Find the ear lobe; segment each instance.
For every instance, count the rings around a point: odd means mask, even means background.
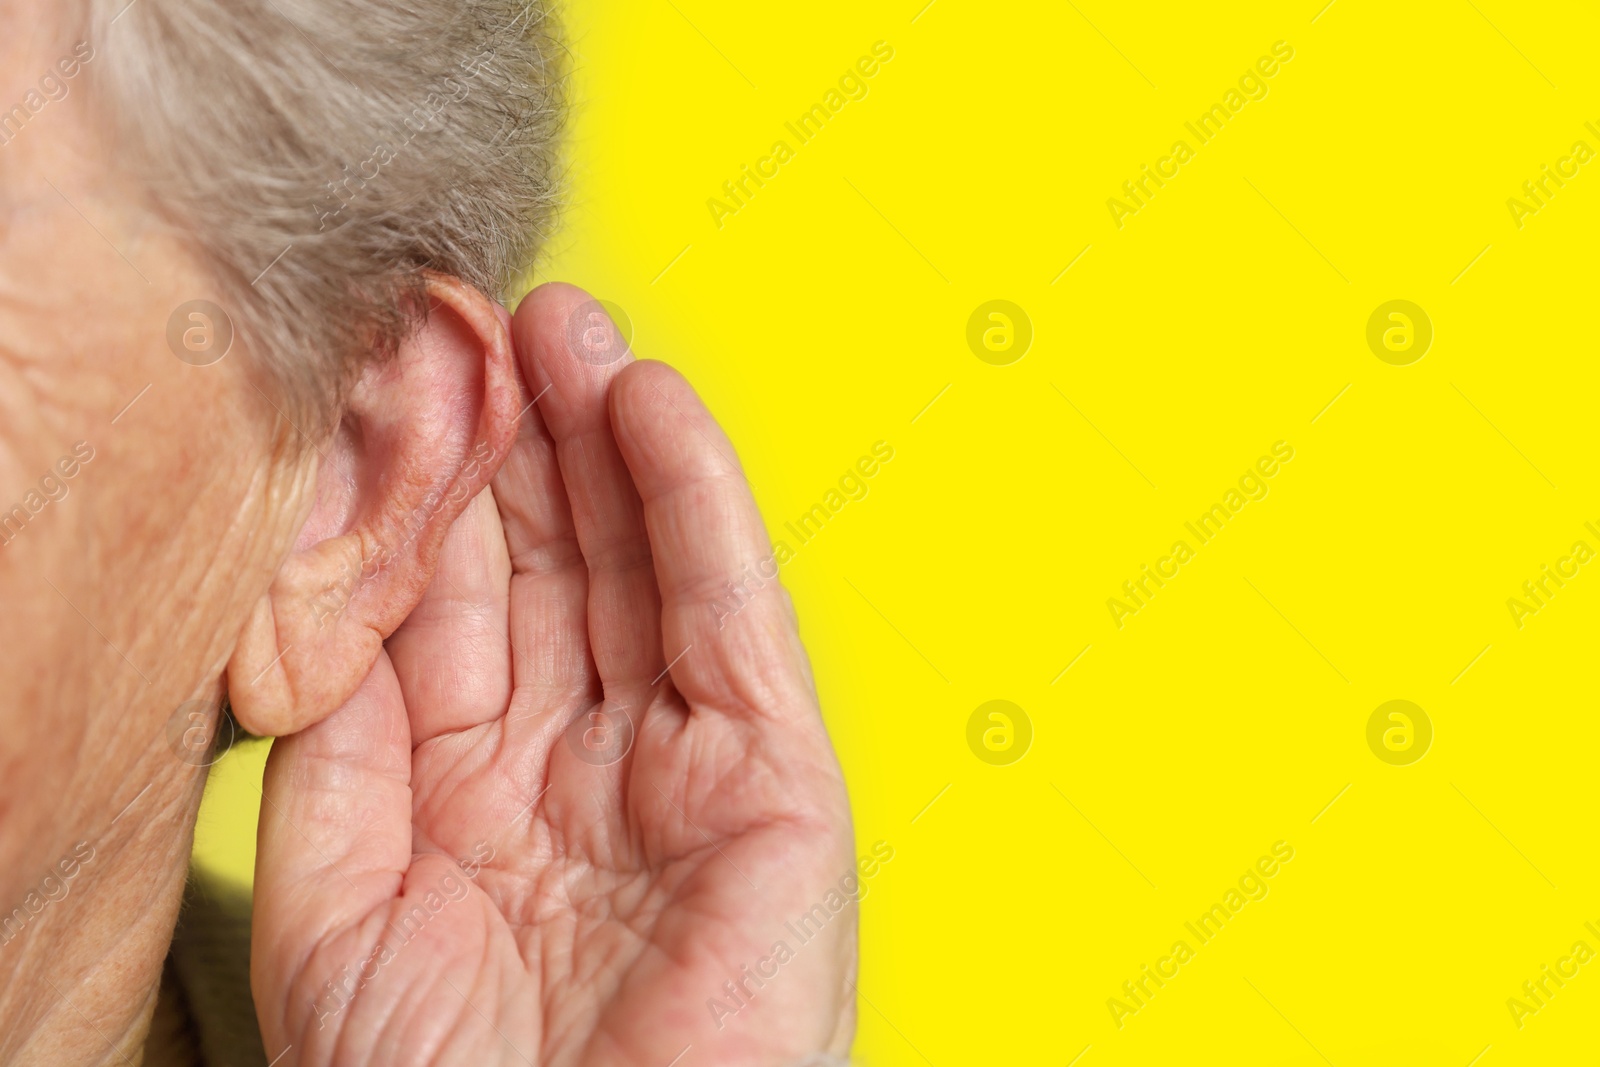
[[[498,470],[512,442],[523,399],[504,309],[457,279],[431,275],[427,279],[428,317],[390,359],[369,364],[351,393],[347,410],[319,471],[316,500],[300,536],[269,590],[254,607],[228,665],[229,696],[237,719],[251,733],[274,736],[296,732],[326,716],[347,700],[371,670],[384,641],[414,609],[435,574],[440,547],[450,526]]]

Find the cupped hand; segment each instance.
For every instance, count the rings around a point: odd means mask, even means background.
[[[550,284],[525,298],[511,326],[530,404],[499,474],[453,526],[431,587],[349,703],[314,727],[276,742],[266,771],[256,879],[251,978],[268,1056],[299,1065],[413,1064],[674,1067],[793,1065],[821,1052],[845,1053],[853,1030],[857,882],[847,799],[787,596],[777,584],[765,530],[728,441],[686,382],[665,364],[599,360],[584,331],[610,328],[581,290]]]

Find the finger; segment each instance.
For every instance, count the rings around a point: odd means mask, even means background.
[[[588,572],[579,543],[555,447],[539,405],[544,398],[528,386],[519,345],[519,380],[524,393],[516,437],[492,485],[512,569],[510,631],[516,686],[528,689],[537,707],[590,692],[598,684],[586,633]]]
[[[410,719],[413,746],[450,731],[460,730],[499,718],[508,708],[512,683],[508,624],[511,565],[493,493],[486,489],[471,502],[446,535],[433,581],[410,616],[386,643]]]
[[[663,363],[643,362],[628,369],[613,385],[611,406],[617,439],[643,502],[662,603],[665,651],[688,649],[670,668],[674,685],[689,702],[749,716],[815,715],[808,692],[805,658],[786,594],[777,580],[778,562],[730,443],[688,383],[677,372]]]
[[[371,673],[352,697],[330,716],[299,733],[275,740],[263,779],[263,799],[258,835],[252,932],[252,983],[263,1023],[281,1027],[305,1006],[286,1003],[290,986],[321,943],[354,925],[398,893],[412,856],[410,729],[397,680],[386,655],[380,654]]]
[[[587,630],[591,656],[607,691],[624,691],[648,684],[664,670],[660,629],[660,603],[641,503],[612,431],[606,397],[616,377],[632,360],[602,309],[579,288],[552,283],[535,290],[518,306],[512,332],[529,384],[538,392],[548,388],[539,403],[553,440],[577,538],[588,571]]]

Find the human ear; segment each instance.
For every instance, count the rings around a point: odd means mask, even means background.
[[[450,526],[497,471],[512,442],[522,400],[505,309],[458,279],[429,275],[426,285],[427,317],[390,358],[370,362],[351,391],[341,421],[318,469],[315,502],[294,546],[265,595],[253,607],[227,667],[229,698],[239,723],[251,733],[274,736],[297,732],[344,704],[369,673],[384,642],[416,606],[435,573],[440,547]]]

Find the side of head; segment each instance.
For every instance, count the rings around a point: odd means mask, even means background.
[[[246,728],[268,734],[298,729],[348,697],[429,582],[444,531],[498,468],[523,407],[500,296],[520,279],[554,212],[561,54],[544,7],[499,0],[231,0],[72,0],[0,0],[0,27],[40,27],[0,39],[0,308],[0,597],[0,678],[12,696],[0,713],[1,872],[4,901],[150,781],[194,769],[178,709],[229,693]]]

